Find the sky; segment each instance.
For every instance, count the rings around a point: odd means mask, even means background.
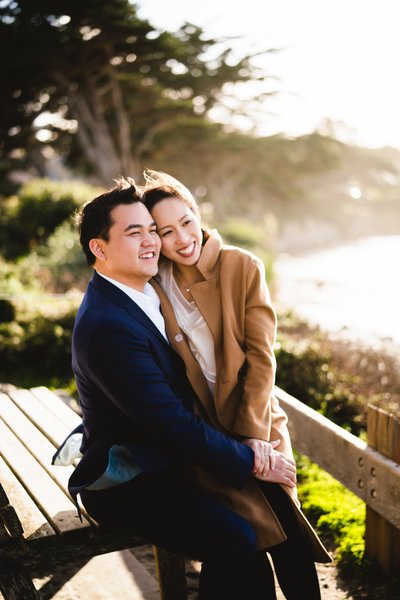
[[[258,64],[280,79],[278,96],[268,101],[258,118],[258,129],[261,134],[266,135],[282,132],[290,136],[297,136],[314,131],[327,118],[346,125],[338,130],[343,140],[369,147],[393,146],[400,149],[400,82],[399,78],[400,40],[399,28],[400,16],[400,2],[396,0],[150,0],[137,0],[139,16],[146,18],[158,28],[174,31],[186,20],[198,25],[213,37],[240,36],[240,40],[232,41],[232,47],[240,54],[263,48],[280,48],[279,52],[260,60]]]

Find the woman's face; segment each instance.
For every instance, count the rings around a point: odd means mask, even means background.
[[[152,216],[156,223],[158,233],[161,239],[162,246],[161,251],[165,257],[179,264],[190,266],[196,264],[201,254],[202,242],[202,233],[199,219],[185,203],[185,202],[177,198],[167,198],[158,202],[153,208],[151,212]]]

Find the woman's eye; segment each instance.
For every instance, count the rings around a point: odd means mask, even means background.
[[[185,221],[184,220],[184,225],[189,225],[191,222],[191,220],[189,219]]]
[[[161,233],[161,237],[163,237],[163,238],[171,234],[173,232],[171,231],[165,231],[162,235]]]

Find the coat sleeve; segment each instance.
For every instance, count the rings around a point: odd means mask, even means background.
[[[266,283],[264,267],[261,261],[255,257],[246,265],[245,294],[245,305],[244,346],[246,367],[243,373],[243,393],[236,415],[234,431],[239,432],[247,437],[253,437],[269,441],[271,437],[273,414],[277,410],[277,406],[272,406],[271,398],[275,381],[276,365],[274,350],[277,322],[276,315],[271,303],[269,291]]]
[[[253,452],[243,444],[219,432],[207,424],[190,410],[186,409],[180,399],[176,397],[156,359],[148,341],[122,327],[108,326],[104,324],[101,330],[94,335],[88,349],[88,362],[92,377],[96,380],[107,398],[121,411],[148,435],[148,439],[163,445],[170,451],[181,457],[183,462],[192,462],[217,475],[236,487],[242,487],[251,474],[254,458]]]

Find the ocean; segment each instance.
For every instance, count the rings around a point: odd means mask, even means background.
[[[294,256],[282,254],[278,256],[275,265],[275,279],[273,289],[273,302],[278,310],[291,309],[300,316],[328,331],[337,332],[370,345],[385,345],[400,351],[400,236],[373,236],[333,247],[309,252]]]

